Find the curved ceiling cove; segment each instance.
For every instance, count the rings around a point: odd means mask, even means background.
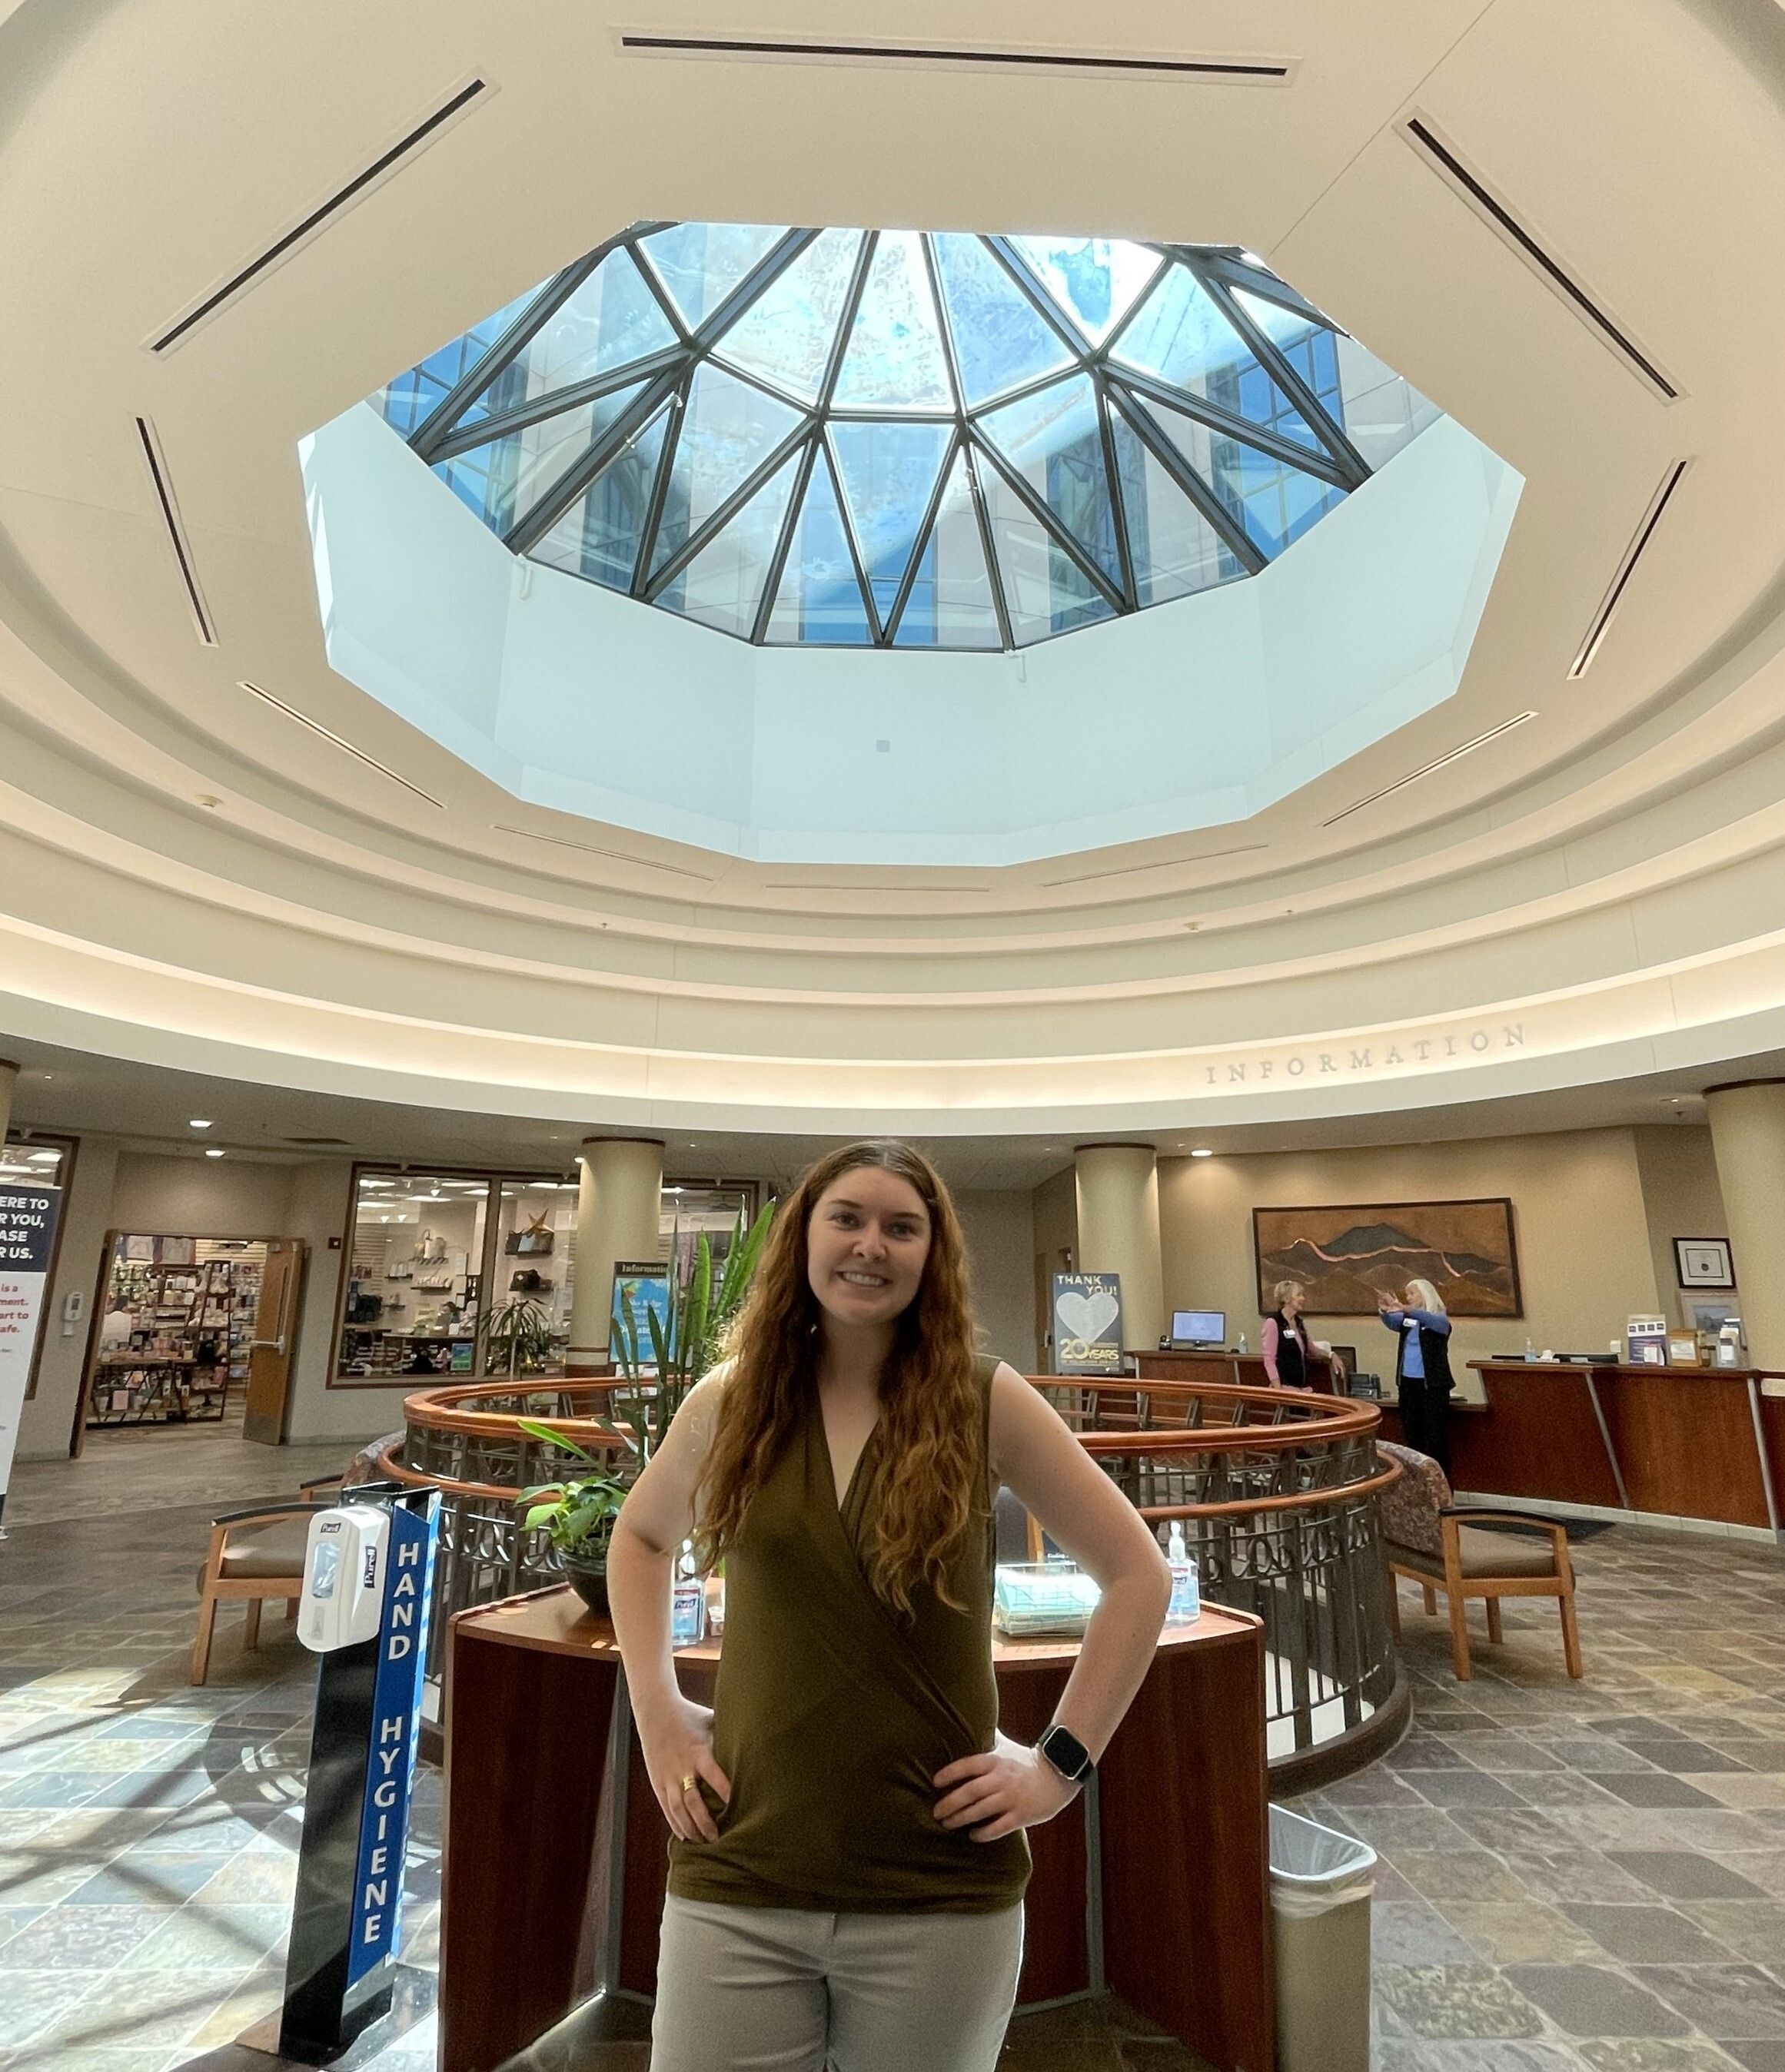
[[[302,447],[328,652],[335,667],[520,798],[759,861],[1008,865],[1245,817],[1454,693],[1521,486],[1516,472],[1247,253],[1117,240],[640,222],[403,373]],[[674,733],[674,757],[615,755],[644,721]]]

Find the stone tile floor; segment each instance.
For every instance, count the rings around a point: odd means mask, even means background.
[[[1785,1556],[1764,1547],[1617,1529],[1577,1548],[1588,1679],[1569,1683],[1550,1606],[1508,1607],[1503,1648],[1480,1646],[1472,1684],[1451,1679],[1445,1627],[1404,1593],[1404,1635],[1416,1720],[1404,1743],[1372,1770],[1298,1803],[1302,1811],[1361,1836],[1381,1853],[1375,1910],[1376,2066],[1386,2072],[1785,2072]],[[282,1619],[268,1618],[259,1655],[243,1654],[236,1617],[224,1614],[210,1686],[186,1684],[195,1568],[216,1503],[243,1503],[333,1462],[296,1463],[212,1433],[233,1460],[191,1452],[175,1475],[180,1495],[198,1478],[208,1501],[145,1509],[121,1493],[161,1485],[144,1442],[93,1462],[102,1498],[83,1519],[68,1516],[82,1486],[67,1470],[20,1470],[6,1522],[25,1519],[0,1551],[0,2068],[30,2072],[154,2072],[203,2058],[206,2072],[265,2064],[228,2045],[276,2003],[299,1817],[313,1671]],[[1198,2072],[1196,2060],[1108,2001],[1018,2020],[1006,2054],[1006,2072]],[[433,1962],[438,1889],[438,1780],[423,1774],[408,1881],[407,1959]],[[648,2054],[634,2015],[538,2060],[582,2072],[643,2072]],[[429,2022],[379,2054],[376,2072],[424,2072],[435,2044]]]

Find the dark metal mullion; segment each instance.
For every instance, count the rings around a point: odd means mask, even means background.
[[[813,430],[813,421],[804,417],[709,514],[647,582],[643,594],[647,602],[655,602],[660,594],[775,475]]]
[[[920,233],[919,241],[940,335],[944,347],[944,362],[955,402],[956,420],[964,429],[968,417],[964,382],[958,367],[952,330],[952,323],[942,290],[940,270],[936,260],[930,233]]]
[[[890,646],[890,628],[882,631],[878,608],[856,535],[856,523],[828,434],[828,409],[841,369],[878,247],[879,231],[866,232],[833,345],[833,358],[827,367],[818,406],[821,436],[839,516],[864,603],[870,636],[875,646]]]
[[[689,335],[691,341],[705,355],[758,298],[821,234],[817,229],[792,228],[767,251]]]
[[[642,598],[647,586],[659,528],[681,439],[690,409],[693,379],[699,362],[689,362],[669,405],[670,417],[648,506],[628,591],[635,598]]]
[[[1017,469],[1006,461],[989,440],[981,435],[976,426],[969,433],[979,449],[1046,532],[1060,545],[1106,602],[1119,612],[1125,609],[1125,600],[1099,565],[1052,512],[1050,507]]]
[[[873,258],[878,249],[878,231],[864,231],[852,275],[845,296],[830,352],[821,380],[815,409],[821,417],[829,412],[859,309]]]
[[[796,469],[788,507],[766,574],[763,592],[748,639],[753,645],[764,644],[768,627],[821,439],[815,420],[808,428],[804,454]]]
[[[891,645],[913,589],[924,548],[937,517],[956,458],[962,450],[963,434],[957,429],[949,442],[936,483],[915,534],[907,565],[886,619],[887,643]]]
[[[1359,487],[1370,475],[1368,463],[1273,342],[1238,303],[1226,283],[1210,277],[1201,283],[1224,316],[1318,437],[1329,446],[1345,478],[1339,485],[1348,489]]]
[[[508,364],[593,271],[599,259],[591,253],[562,269],[506,329],[470,365],[408,438],[413,450],[431,464],[435,448],[459,414]]]
[[[1114,392],[1123,405],[1122,413],[1161,467],[1194,504],[1234,556],[1252,575],[1261,572],[1267,559],[1203,478],[1190,466],[1136,397],[1127,396],[1118,386]]]
[[[547,533],[613,458],[645,428],[668,397],[676,393],[681,375],[680,368],[670,367],[649,384],[644,392],[557,480],[504,536],[504,542],[514,554],[524,554]]]
[[[1301,447],[1158,377],[1124,365],[1104,369],[1107,375],[1127,388],[1272,458],[1335,487],[1347,489],[1356,486],[1347,472],[1331,457]]]
[[[649,380],[679,365],[684,350],[677,345],[630,364],[623,370],[591,377],[574,385],[541,396],[508,413],[456,430],[442,438],[430,457],[430,464],[450,458],[622,389]]]
[[[1174,261],[1170,248],[1149,243],[1143,247],[1160,257],[1164,262],[1101,343],[1095,347],[1090,357],[1093,364],[1100,364],[1107,362],[1115,347],[1142,310],[1162,289],[1166,278]]]
[[[880,648],[890,644],[879,631],[879,620],[866,570],[856,537],[841,473],[821,429],[821,438],[825,448],[824,457],[851,563],[863,602],[872,644]]]
[[[1195,253],[1188,256],[1189,269],[1207,282],[1211,279],[1254,293],[1329,333],[1339,328],[1330,319],[1281,279],[1223,254]]]
[[[1001,571],[995,551],[989,513],[977,475],[970,446],[964,438],[962,446],[971,496],[977,518],[1002,648],[1014,651],[1016,645],[1009,605],[1004,590]]]
[[[1076,335],[1067,320],[1054,308],[1047,292],[1039,282],[1032,281],[1025,264],[1001,236],[987,236],[981,239],[997,261],[1075,360],[1084,361],[1091,342]]]
[[[685,345],[691,335],[667,288],[658,277],[652,258],[644,249],[644,237],[660,229],[673,228],[674,222],[657,224],[642,232],[635,228],[627,233],[627,249],[649,294],[668,323],[677,341]]]
[[[1105,389],[1094,372],[1091,377],[1102,454],[1108,481],[1113,523],[1122,582],[1130,609],[1137,610],[1141,607],[1128,528],[1125,501]]]

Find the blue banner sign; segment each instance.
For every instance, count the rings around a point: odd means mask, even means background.
[[[349,1987],[396,1951],[410,1798],[419,1729],[433,1570],[438,1535],[438,1498],[421,1515],[400,1504],[393,1505],[362,1820],[353,1898],[348,1959]]]

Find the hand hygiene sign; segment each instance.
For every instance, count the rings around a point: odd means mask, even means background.
[[[0,1184],[0,1506],[3,1506],[47,1290],[61,1198],[60,1188]]]
[[[409,1812],[418,1733],[438,1516],[434,1506],[423,1516],[398,1505],[393,1506],[364,1795],[352,1906],[348,1973],[350,1987],[396,1951]]]

